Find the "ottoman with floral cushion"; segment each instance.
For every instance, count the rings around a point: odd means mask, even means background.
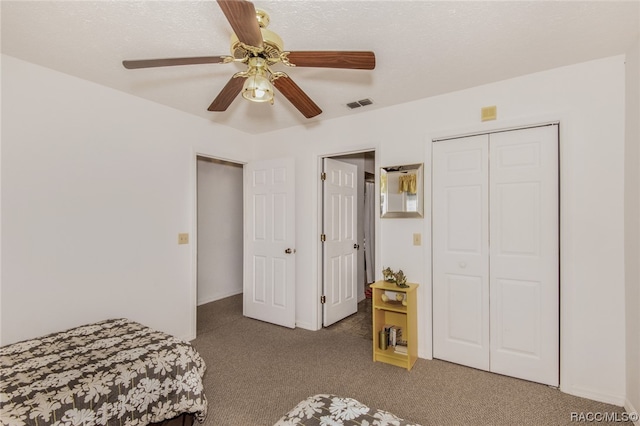
[[[304,426],[348,426],[352,425],[365,426],[421,426],[415,423],[408,422],[386,411],[370,408],[355,399],[326,394],[317,394],[302,401],[295,407],[281,418],[274,426],[287,426],[291,425]]]

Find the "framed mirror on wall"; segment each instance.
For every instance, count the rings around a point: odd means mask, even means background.
[[[423,196],[423,163],[385,167],[381,167],[380,174],[380,212],[381,218],[419,218],[423,217],[423,207],[424,203]]]

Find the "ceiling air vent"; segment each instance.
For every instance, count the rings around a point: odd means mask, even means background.
[[[373,104],[372,100],[368,99],[363,99],[361,100],[352,102],[345,104],[351,109],[353,109]]]

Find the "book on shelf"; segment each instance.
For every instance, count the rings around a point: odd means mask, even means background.
[[[398,344],[394,347],[394,351],[395,353],[407,355],[408,353],[408,348],[407,346]]]
[[[397,343],[402,341],[402,328],[394,325],[385,325],[384,328],[387,344],[389,346],[396,347]]]
[[[394,348],[394,352],[396,353],[408,355],[408,344],[406,340],[398,340],[395,345]]]

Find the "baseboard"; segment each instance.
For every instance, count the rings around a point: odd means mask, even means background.
[[[197,301],[197,306],[203,305],[212,302],[243,293],[242,289],[238,290],[236,290],[225,293],[216,294],[206,299],[200,300]]]
[[[564,390],[561,385],[560,390],[568,394],[592,400],[609,404],[615,405],[619,407],[623,407],[625,403],[625,397],[623,396],[604,393],[581,387],[577,386],[573,386],[569,389]]]
[[[310,323],[304,322],[300,322],[296,321],[296,327],[311,331],[318,331],[318,329]]]
[[[184,336],[178,336],[178,338],[184,341],[189,342],[190,342],[196,339],[197,336],[193,333],[188,334],[190,335]]]
[[[636,426],[640,426],[640,420],[638,417],[639,412],[631,403],[628,399],[625,402],[624,406],[625,410],[628,414],[633,414],[634,416],[633,424]]]

